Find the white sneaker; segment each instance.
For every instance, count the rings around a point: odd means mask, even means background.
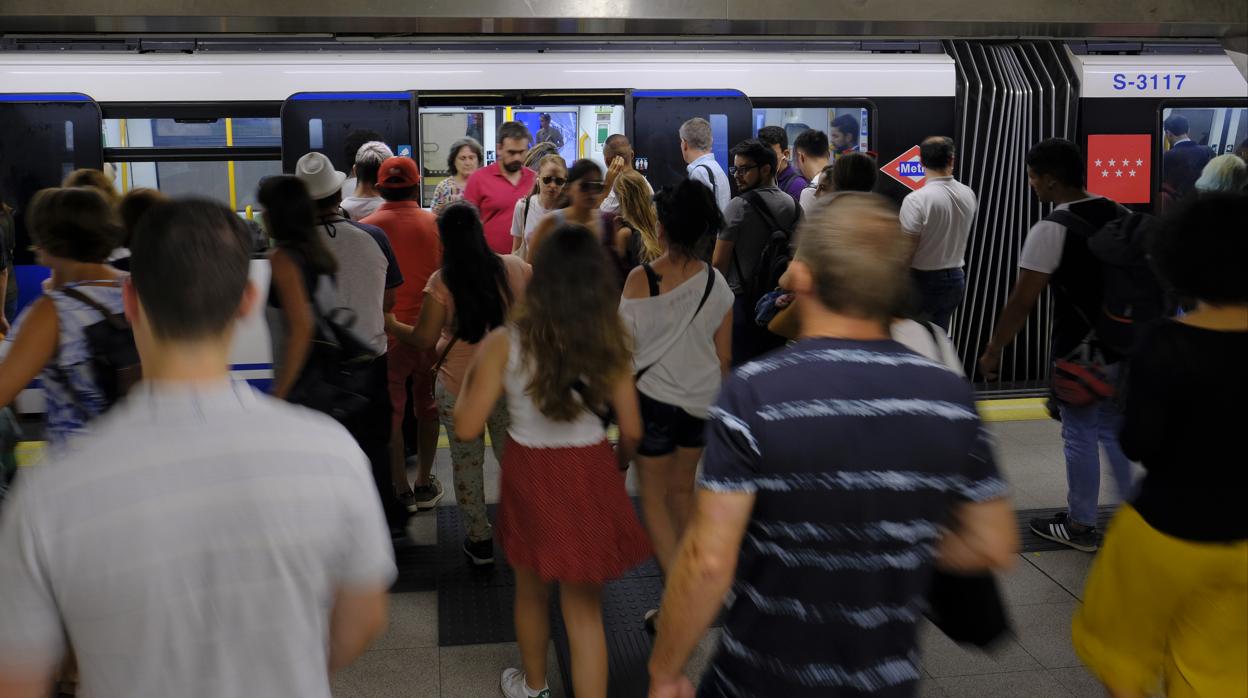
[[[548,685],[543,687],[540,691],[534,692],[527,686],[525,674],[521,669],[509,668],[502,672],[500,687],[502,694],[507,698],[552,698],[552,694]]]

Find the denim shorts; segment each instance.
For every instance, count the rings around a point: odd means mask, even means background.
[[[705,428],[706,420],[691,415],[682,408],[658,401],[647,396],[639,391],[640,404],[643,427],[643,436],[637,452],[642,456],[653,457],[664,456],[672,453],[678,448],[703,448],[705,444]]]

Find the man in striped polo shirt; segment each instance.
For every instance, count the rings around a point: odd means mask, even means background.
[[[132,278],[124,286],[124,302],[143,364],[144,380],[54,461],[23,472],[0,520],[0,696],[45,697],[55,670],[72,645],[84,696],[128,698],[139,696],[290,696],[330,698],[330,673],[352,662],[385,627],[387,589],[396,574],[392,548],[367,460],[345,428],[326,416],[267,397],[229,379],[228,360],[235,321],[255,308],[258,293],[248,282],[250,235],[237,216],[216,203],[201,200],[162,203],[145,215],[132,241]]]
[[[668,581],[650,668],[652,697],[693,697],[693,685],[681,676],[682,667],[730,592],[721,645],[697,695],[704,697],[915,696],[921,674],[916,634],[933,565],[968,571],[1008,567],[1018,546],[1015,524],[969,384],[958,375],[890,340],[888,326],[906,296],[908,249],[894,209],[874,194],[845,194],[803,227],[784,285],[796,293],[803,334],[797,344],[741,366],[725,385],[711,416],[697,508]]]

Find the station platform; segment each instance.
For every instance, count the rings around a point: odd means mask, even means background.
[[[1040,400],[1020,399],[984,401],[978,406],[995,438],[998,463],[1009,483],[1024,547],[1013,570],[999,577],[1015,633],[991,653],[958,646],[925,621],[921,630],[924,677],[919,694],[922,698],[984,696],[999,698],[1100,698],[1104,691],[1078,660],[1071,645],[1069,627],[1093,556],[1033,536],[1027,529],[1028,519],[1060,509],[1065,505],[1066,489],[1059,423],[1048,419]],[[395,550],[400,576],[392,590],[388,630],[360,659],[333,679],[336,698],[397,698],[402,697],[477,698],[499,695],[498,682],[501,671],[520,662],[512,619],[514,577],[498,547],[494,567],[471,568],[461,550],[464,532],[455,498],[449,453],[444,438],[435,461],[435,473],[447,492],[437,508],[414,516],[408,524],[408,538]],[[633,698],[647,695],[646,668],[652,640],[642,627],[644,611],[658,606],[663,587],[657,566],[651,560],[607,586],[604,607],[611,671],[610,698]],[[555,696],[571,696],[567,642],[556,601],[552,601],[552,643],[547,672]],[[688,674],[696,681],[712,657],[720,632],[713,628],[689,663]],[[487,448],[485,468],[486,496],[492,518],[498,498],[499,465]],[[41,457],[41,443],[23,442],[18,456],[27,465]],[[1102,477],[1101,503],[1115,502],[1112,480],[1107,472]],[[626,482],[631,495],[637,496],[636,470],[631,469]],[[1112,512],[1107,505],[1101,511],[1103,522]]]

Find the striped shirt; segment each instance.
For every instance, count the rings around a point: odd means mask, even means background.
[[[368,462],[348,433],[330,418],[262,396],[244,384],[224,383],[208,386],[141,385],[93,425],[65,457],[24,472],[0,519],[0,667],[52,667],[63,652],[66,631],[77,657],[84,696],[329,697],[328,668],[329,617],[335,592],[341,588],[385,586],[395,577],[393,553]]]
[[[958,500],[980,501],[1004,495],[987,434],[975,410],[972,387],[958,375],[890,340],[868,341],[810,339],[740,367],[725,385],[711,417],[700,487],[711,492],[753,492],[756,501],[743,543],[719,652],[705,681],[712,683],[707,696],[914,696],[921,674],[916,637],[940,527]]]

